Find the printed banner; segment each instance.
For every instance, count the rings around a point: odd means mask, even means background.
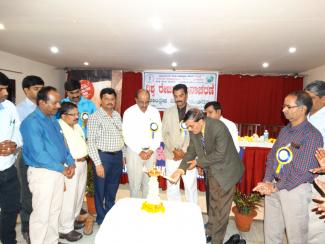
[[[150,99],[151,105],[162,111],[174,105],[174,100],[172,91],[174,86],[178,84],[185,84],[188,88],[188,103],[191,105],[196,106],[202,109],[206,103],[212,101],[216,101],[217,97],[218,77],[218,72],[164,72],[144,71],[143,74],[143,88],[149,91],[150,95]]]

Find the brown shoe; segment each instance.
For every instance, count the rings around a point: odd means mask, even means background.
[[[90,235],[94,232],[93,231],[94,218],[90,213],[85,221],[84,231],[83,229],[84,236],[85,235]]]

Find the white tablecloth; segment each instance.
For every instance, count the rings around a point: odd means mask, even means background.
[[[206,244],[204,225],[200,207],[192,203],[184,202],[180,202],[164,201],[163,203],[166,209],[165,213],[156,213],[152,214],[145,211],[141,210],[143,199],[125,198],[118,201],[114,206],[107,214],[95,238],[95,244],[181,244]]]
[[[243,141],[239,141],[239,146],[242,147],[256,147],[271,148],[273,147],[273,143],[267,142],[253,142]]]

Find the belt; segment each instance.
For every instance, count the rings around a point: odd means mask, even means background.
[[[74,160],[77,162],[82,162],[87,160],[88,159],[88,155],[87,156],[80,158]]]
[[[102,153],[111,155],[115,155],[121,152],[122,151],[111,152],[99,150],[98,151]]]

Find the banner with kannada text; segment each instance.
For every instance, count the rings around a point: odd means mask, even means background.
[[[188,103],[191,105],[196,106],[202,109],[207,102],[212,101],[216,101],[217,97],[218,77],[218,72],[175,72],[153,71],[143,71],[143,88],[149,91],[150,95],[150,104],[160,110],[164,110],[174,105],[174,100],[172,90],[175,85],[180,84],[185,84],[188,88]]]

